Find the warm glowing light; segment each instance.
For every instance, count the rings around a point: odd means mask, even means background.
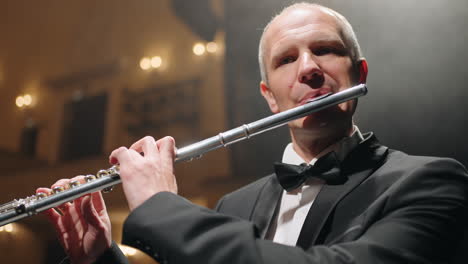
[[[205,52],[205,46],[201,43],[196,43],[193,47],[193,53],[198,56],[200,56],[204,54]]]
[[[23,97],[24,101],[24,105],[27,106],[31,105],[32,101],[32,96],[28,94],[25,94]]]
[[[13,232],[13,225],[12,224],[8,224],[4,226],[4,229],[5,231],[11,233],[9,232]]]
[[[3,232],[4,230],[4,226],[1,226],[0,228],[0,232]]]
[[[151,67],[156,68],[157,68],[161,67],[162,63],[162,58],[159,56],[155,56],[151,58]]]
[[[146,70],[150,69],[151,67],[151,60],[149,58],[145,57],[140,60],[140,65],[141,69]]]
[[[206,198],[204,197],[194,197],[190,198],[191,202],[193,202],[193,203],[204,207],[208,207],[208,202]]]
[[[22,107],[25,105],[25,100],[23,96],[18,96],[16,99],[16,103],[17,107],[21,108]]]
[[[134,256],[137,252],[137,250],[131,247],[126,246],[124,245],[120,245],[119,243],[119,248],[121,249],[125,256]]]
[[[216,42],[209,42],[208,44],[207,42],[206,49],[209,53],[214,53],[218,50],[218,46]]]

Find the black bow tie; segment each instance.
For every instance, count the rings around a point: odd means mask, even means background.
[[[300,165],[294,165],[276,162],[274,166],[277,177],[282,187],[288,192],[300,186],[310,177],[320,178],[330,185],[337,185],[342,184],[347,181],[346,175],[341,175],[340,164],[335,152],[330,152],[317,160],[314,165],[308,165],[304,163]]]

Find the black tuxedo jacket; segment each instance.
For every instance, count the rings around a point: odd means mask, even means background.
[[[367,139],[352,151],[342,164],[342,171],[348,175],[348,181],[342,185],[325,185],[315,200],[307,216],[296,247],[282,245],[263,239],[273,217],[282,192],[275,175],[265,177],[222,198],[214,211],[194,205],[181,197],[170,193],[158,193],[130,214],[124,225],[123,243],[140,249],[162,263],[292,263],[296,264],[307,263],[461,263],[457,254],[463,252],[460,248],[467,220],[468,178],[466,170],[462,165],[451,159],[411,156],[399,151],[390,150],[379,144],[373,135],[367,135]]]

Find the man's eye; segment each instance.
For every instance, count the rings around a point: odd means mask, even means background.
[[[345,51],[347,50],[339,48],[331,47],[320,47],[313,50],[313,53],[318,56],[321,56],[329,54],[335,54],[339,56],[345,56],[347,52]]]
[[[330,47],[321,47],[319,48],[318,48],[314,50],[314,54],[318,56],[325,55],[331,53],[335,52],[334,51],[334,49]]]
[[[288,64],[294,62],[295,59],[292,57],[291,56],[283,58],[279,61],[278,66],[280,66],[286,64]]]

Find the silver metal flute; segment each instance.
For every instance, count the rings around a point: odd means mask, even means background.
[[[361,84],[333,94],[331,93],[315,98],[304,104],[296,107],[270,116],[251,123],[245,124],[233,129],[220,133],[217,135],[176,150],[176,162],[188,160],[199,157],[203,154],[208,152],[240,141],[284,125],[293,120],[301,118],[321,110],[364,95],[368,92],[365,84]],[[74,200],[75,199],[87,194],[102,190],[109,191],[115,185],[121,183],[118,166],[114,166],[106,170],[101,170],[95,175],[85,175],[86,182],[82,184],[78,182],[70,182],[68,190],[61,187],[55,187],[50,195],[41,193],[20,199],[16,199],[8,203],[0,205],[0,226],[17,221],[21,219]]]

